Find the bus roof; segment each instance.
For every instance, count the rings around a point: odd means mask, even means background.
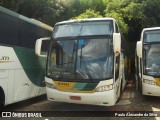
[[[153,30],[160,30],[160,27],[152,27],[148,28],[144,28],[143,31],[144,33],[144,31]]]
[[[0,7],[0,13],[6,14],[15,18],[20,19],[27,22],[31,24],[33,24],[37,26],[39,26],[43,28],[45,28],[51,31],[53,30],[53,27],[50,26],[37,20],[31,18],[31,19],[17,13],[5,8],[1,6]]]
[[[85,18],[87,19],[82,19],[70,20],[59,22],[54,25],[58,25],[70,23],[82,22],[89,21],[103,21],[110,20],[115,21],[115,19],[113,18]]]

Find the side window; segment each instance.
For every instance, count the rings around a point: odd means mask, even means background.
[[[14,45],[18,46],[20,41],[19,40],[20,37],[19,32],[20,29],[19,26],[20,28],[19,24],[19,20],[16,18],[6,14],[5,12],[3,15],[3,12],[0,12],[0,42],[1,44],[5,44],[10,46],[11,44],[11,46]]]
[[[120,56],[119,54],[116,58],[115,71],[115,81],[119,78],[119,74],[120,62]]]
[[[118,23],[115,23],[115,27],[116,31],[114,32],[119,33],[119,28],[117,24]]]

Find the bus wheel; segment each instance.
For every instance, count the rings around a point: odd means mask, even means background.
[[[4,92],[2,88],[0,86],[0,110],[2,110],[4,108],[5,98]]]

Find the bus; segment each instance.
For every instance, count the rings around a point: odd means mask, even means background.
[[[1,108],[6,105],[13,103],[31,98],[37,96],[41,95],[46,93],[44,79],[45,66],[45,62],[46,58],[35,55],[35,45],[36,41],[38,38],[51,36],[51,35],[53,28],[39,21],[25,17],[12,11],[0,6],[0,104]],[[42,54],[46,54],[44,50],[48,48],[45,45],[43,48],[44,53]]]
[[[41,46],[43,40],[50,40],[50,46],[47,57],[46,72],[45,79],[47,95],[48,100],[72,103],[83,104],[87,104],[107,106],[114,106],[120,96],[127,82],[126,75],[127,77],[127,64],[128,58],[126,50],[127,45],[125,41],[120,32],[119,27],[114,18],[87,18],[89,19],[69,20],[56,23],[52,35],[50,39],[41,38],[36,41],[35,51],[38,56],[41,56]]]
[[[136,62],[137,63],[136,68],[137,73],[136,75],[138,90],[140,90],[142,94],[142,95],[153,96],[160,96],[160,59],[160,27],[154,27],[150,28],[146,28],[142,30],[140,41],[137,42],[136,51],[137,55]]]

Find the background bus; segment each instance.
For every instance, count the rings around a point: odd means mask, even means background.
[[[137,50],[136,67],[137,67],[136,70],[136,78],[138,89],[141,90],[142,94],[145,95],[156,96],[160,96],[160,59],[160,27],[156,27],[152,28],[145,28],[142,32],[140,41],[137,42],[137,47],[136,52]]]
[[[60,22],[56,24],[51,38],[51,42],[49,51],[48,55],[45,82],[46,82],[47,94],[48,99],[57,101],[75,103],[88,104],[109,106],[114,105],[121,94],[127,82],[126,76],[127,76],[127,60],[128,62],[126,49],[127,45],[124,39],[121,35],[118,25],[113,18],[97,18],[93,19],[73,20],[68,21]],[[41,55],[40,52],[41,42],[47,39],[41,39],[37,40],[36,49],[36,54]]]
[[[44,81],[44,70],[45,58],[36,56],[34,51],[36,39],[43,37],[46,37],[51,35],[51,30],[52,32],[53,28],[47,25],[36,20],[30,19],[24,16],[18,14],[2,7],[0,7],[0,105],[6,105],[33,97],[41,95],[47,92],[45,90],[45,84],[41,81]]]

